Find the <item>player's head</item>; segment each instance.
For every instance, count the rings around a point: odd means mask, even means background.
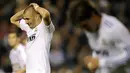
[[[16,32],[10,32],[8,35],[8,42],[9,44],[12,48],[18,45],[19,41],[20,34],[19,34]]]
[[[73,25],[81,27],[86,30],[92,32],[96,31],[98,27],[97,28],[97,24],[99,24],[98,18],[102,17],[101,16],[100,14],[95,7],[93,3],[89,0],[85,1],[87,0],[81,0],[74,2],[70,7],[70,18],[72,22]]]
[[[31,28],[36,27],[33,25],[35,25],[37,20],[40,16],[35,10],[32,5],[30,5],[24,10],[23,14],[23,18],[26,22]]]

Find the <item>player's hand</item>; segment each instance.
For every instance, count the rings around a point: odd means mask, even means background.
[[[32,3],[29,5],[32,5],[37,12],[37,8],[40,6],[36,3]]]
[[[99,66],[99,62],[98,58],[94,58],[91,56],[86,56],[84,59],[85,64],[88,69],[92,72],[95,72],[96,70]]]

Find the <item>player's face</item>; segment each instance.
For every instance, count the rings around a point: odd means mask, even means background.
[[[23,13],[23,18],[30,27],[33,28],[34,27],[35,19],[34,17],[36,17],[32,15],[34,14],[27,12],[24,14]]]
[[[80,27],[90,32],[94,32],[97,31],[98,27],[97,24],[93,18],[89,18],[91,19],[87,19],[80,22]]]
[[[8,42],[11,47],[14,47],[17,43],[18,38],[17,37],[16,33],[10,33],[8,36]]]

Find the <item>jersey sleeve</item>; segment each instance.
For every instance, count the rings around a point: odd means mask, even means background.
[[[30,31],[30,26],[29,28],[28,23],[27,25],[24,19],[22,19],[19,21],[21,30],[25,30],[23,31],[28,32]]]
[[[122,24],[120,25],[115,27],[111,35],[112,37],[111,41],[114,43],[115,48],[117,48],[117,50],[120,49],[122,51],[120,55],[113,56],[108,58],[107,56],[107,58],[103,58],[99,60],[99,63],[101,67],[107,66],[110,67],[115,67],[123,64],[127,64],[126,63],[130,57],[130,36],[129,32],[126,27],[123,26],[123,24],[119,23],[116,24]]]

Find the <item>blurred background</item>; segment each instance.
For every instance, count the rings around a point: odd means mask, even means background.
[[[7,37],[9,32],[12,31],[21,32],[17,27],[11,24],[9,20],[12,15],[19,11],[23,9],[29,4],[33,2],[38,3],[40,6],[45,8],[49,10],[51,14],[52,20],[56,28],[56,30],[54,33],[54,37],[53,37],[51,49],[50,54],[50,60],[52,69],[52,73],[88,73],[87,69],[85,67],[83,60],[84,56],[90,55],[91,54],[91,50],[88,44],[87,39],[85,35],[81,29],[73,27],[69,20],[68,15],[69,11],[68,10],[69,6],[74,3],[72,2],[75,0],[0,0],[0,73],[11,73],[12,71],[11,62],[10,64],[9,55],[11,49],[9,45],[7,39],[9,38]],[[96,4],[96,6],[100,11],[111,15],[116,17],[125,24],[125,25],[129,30],[130,28],[130,0],[93,0]],[[26,38],[26,36],[24,32],[22,32],[22,33],[21,40]],[[125,69],[127,73],[130,73],[129,68],[130,65],[128,65]],[[22,44],[25,41],[21,41]]]

